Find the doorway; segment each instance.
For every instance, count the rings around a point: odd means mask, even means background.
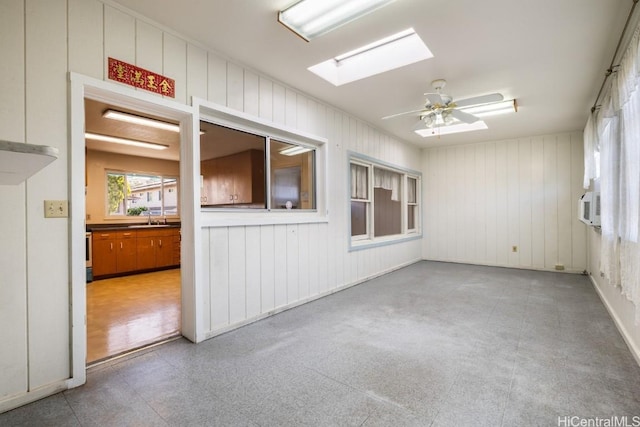
[[[193,107],[182,103],[145,93],[110,82],[97,79],[71,72],[69,76],[70,84],[70,136],[71,140],[69,157],[71,178],[69,191],[71,283],[71,364],[72,374],[68,382],[68,387],[75,387],[86,383],[87,357],[87,330],[86,326],[87,310],[86,207],[86,189],[85,180],[87,176],[85,137],[85,98],[107,103],[144,114],[177,122],[180,126],[179,156],[180,160],[179,186],[180,214],[180,291],[181,295],[180,314],[180,334],[192,342],[203,340],[200,310],[196,303],[201,287],[201,256],[200,213],[198,207],[199,170],[197,166],[199,151],[193,148],[192,139],[198,135],[198,121]]]
[[[179,177],[180,173],[180,124],[176,121],[154,116],[113,103],[84,98],[85,126],[85,222],[91,248],[87,271],[86,305],[87,309],[87,364],[90,365],[180,335],[181,306]]]

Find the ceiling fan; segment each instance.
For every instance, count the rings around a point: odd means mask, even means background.
[[[441,125],[447,125],[451,124],[457,120],[463,123],[470,124],[480,120],[477,116],[466,112],[459,109],[477,105],[488,104],[502,101],[504,99],[501,93],[495,93],[454,101],[452,97],[441,93],[447,82],[443,79],[436,79],[431,84],[436,93],[425,93],[427,100],[425,106],[420,109],[390,115],[382,118],[384,120],[404,115],[417,114],[420,119],[429,128]]]

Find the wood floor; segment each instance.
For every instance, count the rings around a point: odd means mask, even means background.
[[[180,268],[175,269],[96,281],[87,284],[87,365],[172,337],[179,334],[181,301],[180,288]]]

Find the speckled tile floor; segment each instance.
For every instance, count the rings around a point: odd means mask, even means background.
[[[422,262],[196,345],[180,339],[90,369],[87,384],[0,415],[0,425],[111,426],[132,425],[239,426],[557,426],[564,417],[640,417],[640,370],[586,276],[429,262]]]

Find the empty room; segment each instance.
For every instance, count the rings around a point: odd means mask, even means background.
[[[2,244],[0,248],[0,368],[0,425],[521,426],[640,425],[640,13],[636,0],[458,0],[211,0],[0,0],[0,181]]]

